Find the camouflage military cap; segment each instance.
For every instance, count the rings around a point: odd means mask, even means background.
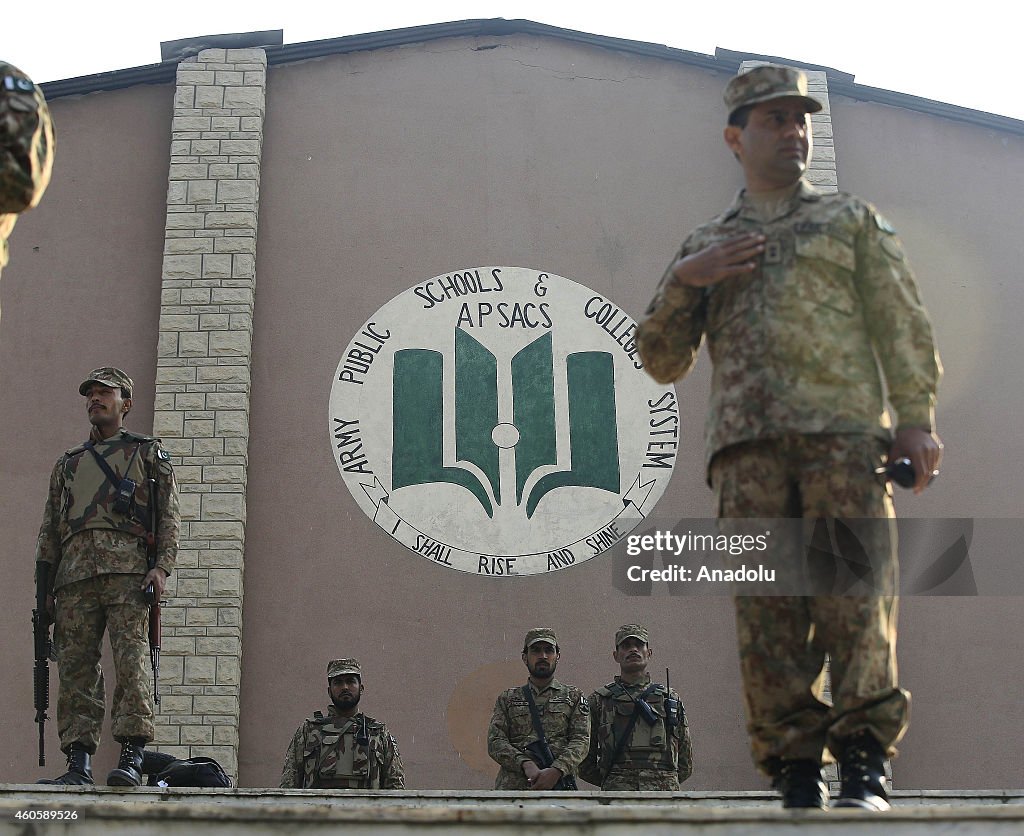
[[[133,381],[124,371],[113,367],[103,367],[92,370],[79,387],[80,394],[84,396],[92,383],[99,383],[103,385],[126,390],[128,398],[132,396],[133,388]]]
[[[723,96],[729,116],[742,107],[781,98],[794,97],[802,99],[809,113],[819,112],[822,108],[822,103],[808,95],[808,82],[805,73],[795,68],[777,65],[767,65],[756,67],[731,79],[726,88]]]
[[[639,639],[645,644],[649,644],[649,635],[648,631],[644,626],[637,624],[627,624],[620,627],[616,633],[615,638],[615,643],[616,649],[624,641],[628,638],[634,637]]]
[[[329,680],[335,677],[349,674],[353,674],[361,678],[361,667],[358,661],[352,658],[344,658],[331,661],[327,667],[327,676]]]
[[[553,629],[549,628],[532,628],[526,635],[524,642],[524,647],[528,648],[538,642],[546,642],[557,647],[558,644],[556,635]]]

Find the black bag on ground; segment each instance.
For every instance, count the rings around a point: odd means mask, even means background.
[[[148,776],[147,786],[192,787],[231,787],[231,782],[221,766],[216,760],[204,757],[196,757],[184,760],[177,759],[167,753],[144,751],[142,772]]]

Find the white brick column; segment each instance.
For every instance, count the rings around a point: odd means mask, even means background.
[[[180,488],[182,524],[177,567],[168,584],[169,603],[163,609],[163,645],[160,684],[162,695],[155,746],[179,756],[204,755],[216,758],[233,777],[237,772],[245,511],[251,352],[259,183],[266,81],[266,55],[263,49],[207,49],[179,64],[174,104],[165,237],[154,429],[172,455]]]

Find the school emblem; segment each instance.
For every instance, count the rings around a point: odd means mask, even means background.
[[[657,384],[643,370],[635,342],[636,323],[610,300],[569,279],[529,268],[479,267],[434,277],[394,297],[367,321],[345,349],[337,368],[330,396],[329,439],[338,468],[355,501],[384,533],[425,559],[456,570],[495,576],[527,575],[565,568],[598,556],[636,527],[655,505],[671,478],[680,436],[679,415],[673,388]]]

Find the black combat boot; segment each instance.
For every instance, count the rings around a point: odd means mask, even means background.
[[[826,809],[828,805],[828,790],[823,778],[820,765],[809,758],[799,760],[779,760],[773,764],[770,771],[773,777],[772,787],[781,794],[784,808],[809,808]]]
[[[55,779],[41,779],[38,783],[43,784],[66,785],[94,785],[91,769],[91,756],[80,743],[72,743],[69,748],[67,754],[67,772]]]
[[[107,775],[107,786],[137,787],[141,785],[142,777],[143,752],[145,740],[141,738],[133,738],[123,741],[118,766]]]
[[[868,810],[883,811],[890,809],[886,787],[887,783],[884,768],[886,757],[885,749],[870,732],[864,731],[842,741],[839,757],[841,792],[835,807],[859,808]]]

